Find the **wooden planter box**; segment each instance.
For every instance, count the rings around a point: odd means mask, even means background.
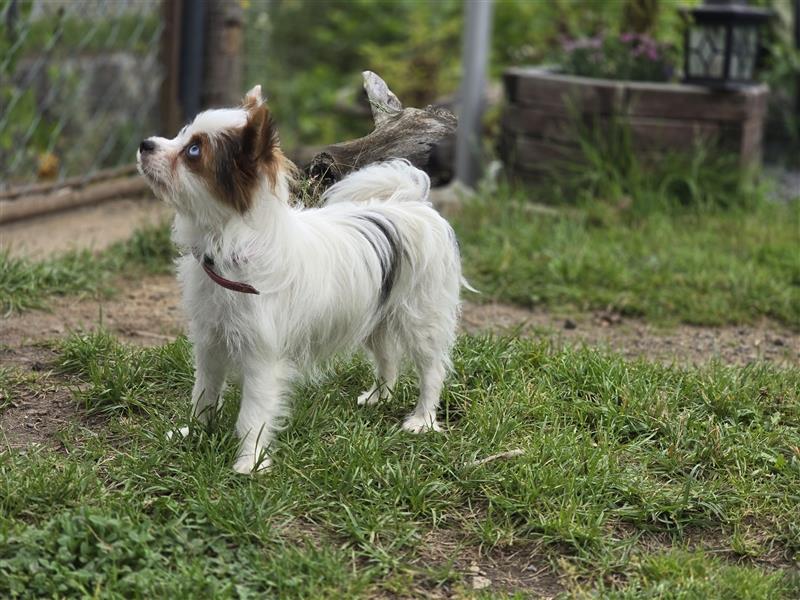
[[[734,92],[715,92],[703,87],[679,84],[619,81],[560,75],[547,67],[509,68],[504,74],[506,104],[503,112],[500,154],[512,175],[533,180],[547,169],[564,161],[581,161],[574,118],[601,128],[616,120],[628,128],[633,148],[644,156],[658,156],[670,152],[688,151],[699,141],[718,144],[721,150],[737,154],[742,165],[760,164],[763,126],[769,92],[767,85],[758,85]]]

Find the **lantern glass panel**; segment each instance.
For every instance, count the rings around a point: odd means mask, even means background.
[[[724,78],[726,26],[695,26],[690,30],[689,45],[690,56],[688,65],[690,75],[694,77],[717,78]]]
[[[732,47],[731,52],[730,75],[731,79],[738,80],[749,80],[753,78],[755,64],[758,48],[758,33],[756,27],[748,25],[742,25],[740,26],[734,26],[732,32]]]

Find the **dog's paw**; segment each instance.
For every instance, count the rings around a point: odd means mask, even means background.
[[[381,393],[379,389],[373,388],[364,392],[358,397],[357,404],[359,406],[369,406],[374,405],[381,401]]]
[[[184,438],[188,437],[189,433],[189,427],[185,426],[177,430],[172,430],[167,433],[167,439],[170,440],[179,435],[180,437]]]
[[[271,466],[272,462],[269,457],[262,458],[256,466],[252,453],[245,455],[240,455],[234,463],[233,468],[234,471],[241,474],[254,474],[268,470]]]
[[[429,431],[440,432],[442,431],[441,427],[436,420],[435,415],[436,414],[418,415],[414,413],[408,416],[403,423],[402,428],[405,431],[413,434],[417,434]]]

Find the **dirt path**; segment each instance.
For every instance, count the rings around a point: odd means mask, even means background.
[[[493,303],[480,305],[467,301],[463,307],[462,330],[469,333],[491,332],[516,334],[550,339],[558,346],[582,344],[604,347],[632,358],[642,357],[656,361],[699,364],[714,359],[733,364],[741,364],[761,360],[782,364],[798,364],[800,360],[800,334],[784,330],[774,323],[766,322],[757,325],[718,328],[683,326],[662,330],[639,320],[624,319],[613,313],[596,312],[564,317],[542,310],[531,310],[511,305]],[[7,352],[38,346],[41,342],[60,337],[71,330],[94,329],[102,324],[126,341],[146,345],[160,344],[173,338],[183,331],[184,319],[180,306],[179,293],[174,277],[165,275],[129,282],[117,282],[117,295],[105,300],[82,297],[56,298],[48,311],[32,311],[3,320],[2,342]]]
[[[134,230],[145,225],[154,225],[169,217],[170,212],[164,204],[151,197],[125,198],[26,220],[0,225],[0,245],[10,248],[12,254],[23,255],[39,259],[51,254],[76,249],[90,248],[94,250],[101,250],[115,242],[128,239]]]

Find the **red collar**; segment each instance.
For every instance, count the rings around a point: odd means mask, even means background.
[[[221,276],[214,269],[214,259],[207,254],[204,254],[199,262],[204,270],[211,280],[222,287],[236,292],[260,295],[259,291],[247,283],[232,281]]]

